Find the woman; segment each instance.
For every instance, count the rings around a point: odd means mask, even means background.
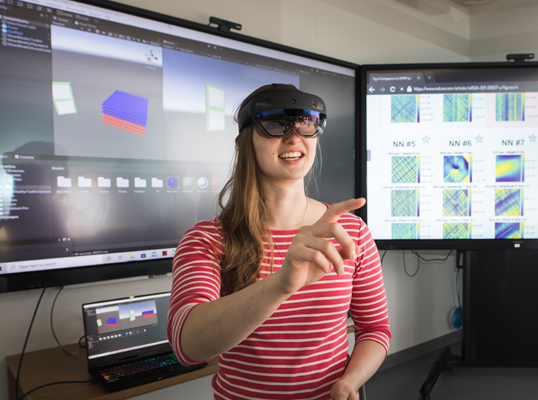
[[[357,217],[347,212],[363,205],[365,199],[352,199],[329,207],[305,196],[305,179],[314,162],[318,138],[325,126],[326,106],[319,97],[302,92],[290,85],[272,84],[258,89],[244,100],[238,112],[239,135],[236,139],[236,158],[233,172],[219,199],[222,210],[218,218],[201,222],[185,234],[178,247],[174,260],[174,279],[170,306],[168,336],[182,364],[192,364],[219,356],[219,371],[213,379],[215,399],[324,399],[340,400],[357,399],[357,390],[378,368],[386,356],[390,339],[389,323],[380,264],[376,247],[365,224]],[[349,309],[353,318],[356,338],[353,353],[349,358],[346,320]]]

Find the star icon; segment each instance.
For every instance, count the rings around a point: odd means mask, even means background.
[[[429,143],[430,139],[428,136],[426,136],[422,138],[424,144],[425,143]]]
[[[482,143],[482,142],[484,138],[480,135],[476,136],[478,137],[475,137],[476,142],[478,143]]]
[[[529,137],[529,138],[531,142],[536,142],[537,136],[535,136],[534,134]]]

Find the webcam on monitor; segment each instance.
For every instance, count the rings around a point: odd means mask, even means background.
[[[238,30],[239,32],[242,28],[241,24],[229,21],[215,17],[211,16],[210,19],[210,25],[213,24],[219,25],[218,26],[219,31],[224,31],[228,32],[232,29]]]
[[[519,62],[523,62],[527,60],[531,60],[535,58],[535,54],[533,53],[520,53],[518,54],[507,54],[506,59],[509,61]]]

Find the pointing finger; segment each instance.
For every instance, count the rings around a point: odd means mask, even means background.
[[[338,223],[321,223],[319,222],[310,227],[310,231],[315,237],[330,238],[334,238],[340,245],[342,250],[341,254],[344,259],[355,260],[358,254],[356,245],[347,231]],[[336,261],[330,260],[334,263]]]
[[[345,213],[362,207],[367,201],[363,198],[359,198],[357,199],[351,199],[338,203],[332,205],[321,217],[317,222],[326,223],[330,223],[335,222]]]

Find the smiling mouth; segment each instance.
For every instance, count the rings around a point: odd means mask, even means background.
[[[297,160],[305,156],[304,155],[304,154],[300,152],[288,152],[280,155],[279,156],[280,159],[287,160]]]

